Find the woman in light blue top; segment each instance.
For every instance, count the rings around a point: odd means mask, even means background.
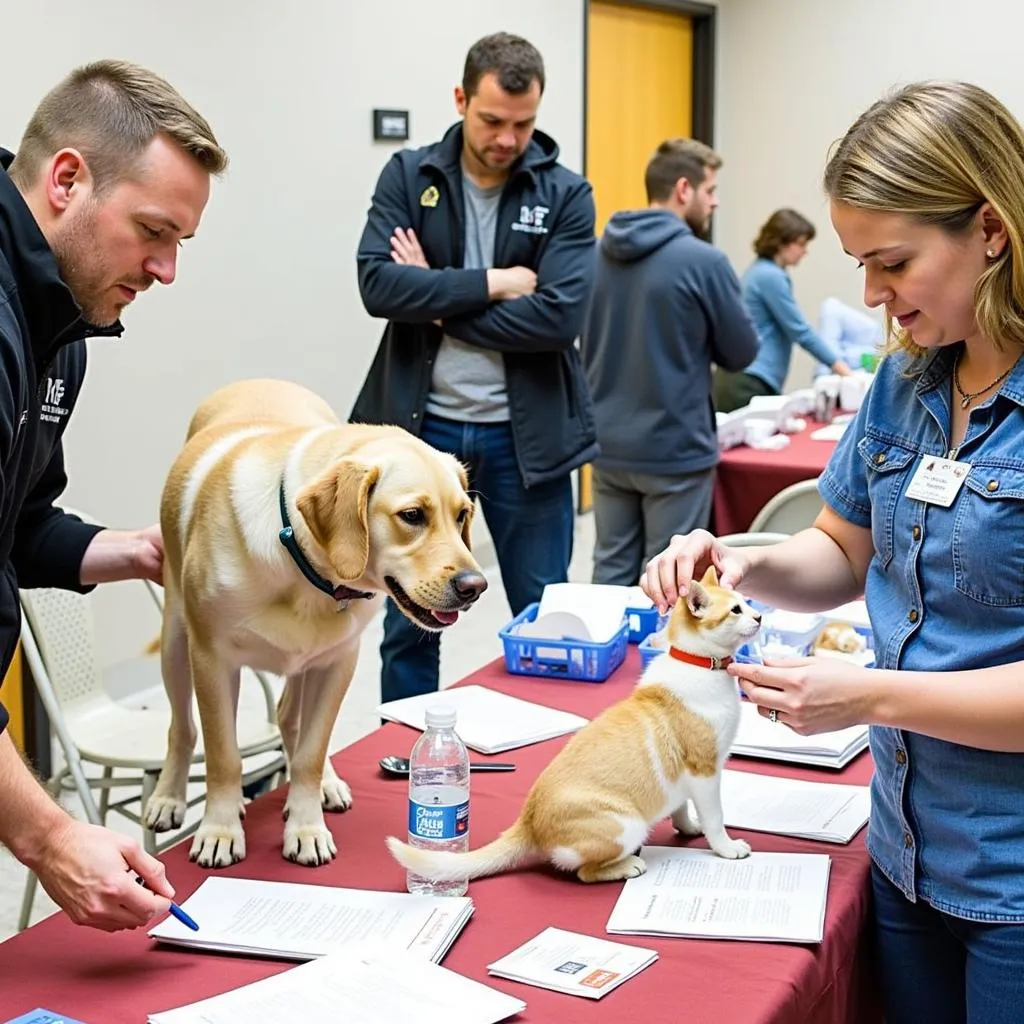
[[[753,396],[781,394],[789,370],[793,344],[799,345],[837,374],[846,375],[850,370],[836,352],[820,338],[804,317],[794,298],[788,268],[796,266],[804,256],[815,233],[814,225],[791,208],[775,211],[762,227],[753,245],[757,258],[742,277],[743,298],[758,334],[759,350],[755,359],[743,372],[733,373],[720,370],[716,372],[715,401],[717,412],[730,412],[747,404]]]
[[[874,765],[867,846],[872,860],[873,928],[887,1021],[938,1024],[1018,1024],[1024,1017],[1024,358],[1024,129],[1007,109],[986,91],[966,83],[930,82],[906,87],[869,108],[842,138],[824,173],[832,221],[844,249],[865,269],[865,305],[886,308],[890,348],[856,418],[842,437],[818,485],[825,505],[811,528],[771,547],[727,548],[702,530],[679,538],[648,565],[643,586],[661,608],[713,563],[726,583],[772,605],[806,611],[829,609],[863,593],[872,627],[877,669],[825,657],[729,666],[763,715],[806,735],[866,722]]]

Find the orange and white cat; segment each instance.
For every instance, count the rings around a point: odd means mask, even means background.
[[[541,858],[587,882],[610,881],[639,876],[647,870],[637,853],[653,825],[668,815],[678,831],[689,836],[704,833],[713,852],[729,860],[748,856],[751,847],[744,841],[730,838],[724,828],[720,791],[721,771],[738,729],[740,702],[736,681],[724,670],[735,650],[759,631],[761,617],[737,592],[719,587],[715,568],[709,568],[700,582],[691,582],[687,595],[677,601],[664,631],[669,647],[649,665],[632,694],[603,712],[573,737],[537,779],[516,822],[496,840],[476,850],[462,853],[416,849],[392,836],[386,840],[390,852],[403,867],[431,880],[450,881],[492,875]]]

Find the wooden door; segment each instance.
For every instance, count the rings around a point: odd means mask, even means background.
[[[10,716],[8,730],[16,746],[22,751],[26,751],[25,738],[26,733],[23,694],[23,682],[21,668],[21,650],[19,646],[0,688],[0,697]]]
[[[613,212],[647,207],[643,173],[658,144],[668,138],[690,136],[692,130],[693,84],[693,25],[688,15],[604,0],[590,0],[588,19],[586,156],[586,175],[594,187],[598,235]],[[580,474],[579,511],[588,511],[592,504],[590,466],[583,466]]]

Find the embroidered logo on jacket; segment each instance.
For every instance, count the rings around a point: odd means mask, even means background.
[[[58,423],[69,414],[69,410],[61,404],[65,393],[64,378],[47,378],[45,401],[41,406],[40,419],[45,422]]]
[[[440,195],[439,191],[436,186],[430,185],[421,193],[420,200],[420,205],[423,207],[433,208],[437,206],[439,201]]]
[[[544,226],[544,221],[549,211],[548,207],[538,205],[531,207],[524,205],[520,208],[519,222],[511,224],[512,230],[535,234],[548,234],[548,228]]]

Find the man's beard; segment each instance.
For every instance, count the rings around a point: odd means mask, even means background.
[[[470,150],[481,165],[492,170],[501,171],[508,170],[517,159],[521,156],[521,152],[517,150],[503,160],[499,160],[497,157],[486,151],[478,150],[470,145]]]
[[[684,216],[687,223],[694,233],[699,236],[705,236],[710,228],[711,214],[704,214],[699,217],[689,214]]]
[[[96,208],[91,201],[52,241],[51,245],[62,277],[81,309],[83,317],[94,326],[108,326],[116,321],[118,314],[110,299],[104,300],[105,293],[109,291],[110,272],[108,262],[98,249],[95,238]]]

